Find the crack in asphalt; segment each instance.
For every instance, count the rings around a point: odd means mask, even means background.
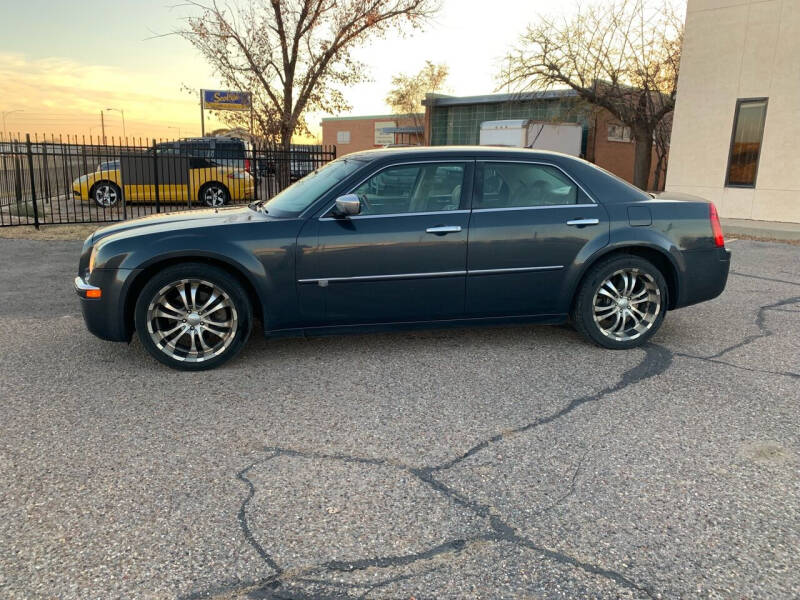
[[[673,356],[672,352],[666,348],[656,344],[650,343],[643,347],[646,354],[641,362],[623,373],[618,382],[595,393],[574,399],[566,406],[557,412],[524,425],[495,435],[473,446],[456,458],[431,468],[431,471],[441,471],[449,469],[491,445],[500,441],[528,431],[537,427],[548,424],[559,419],[585,404],[595,402],[628,386],[636,384],[644,380],[661,374],[667,370],[671,364]]]
[[[654,597],[654,592],[649,588],[637,583],[619,572],[579,560],[566,554],[537,545],[533,540],[522,535],[511,525],[502,519],[494,507],[471,499],[435,478],[434,473],[449,469],[493,444],[558,420],[585,404],[598,401],[629,386],[664,373],[672,363],[673,353],[666,348],[652,343],[644,346],[645,356],[637,365],[624,372],[618,382],[595,393],[574,399],[560,410],[522,426],[496,434],[476,444],[459,456],[443,464],[419,468],[384,458],[361,457],[340,453],[325,453],[272,446],[262,448],[269,456],[248,466],[237,474],[237,478],[248,486],[248,493],[239,510],[239,523],[245,539],[275,572],[273,576],[258,584],[261,591],[273,595],[256,597],[283,598],[277,590],[291,579],[297,581],[299,577],[320,572],[349,572],[374,568],[402,567],[444,555],[461,553],[469,544],[481,541],[506,542],[527,548],[555,562],[577,568],[608,579],[622,586]],[[285,456],[321,460],[334,460],[349,463],[394,467],[409,473],[456,504],[487,520],[492,531],[483,535],[470,538],[449,540],[432,548],[404,555],[329,561],[291,573],[284,571],[254,537],[247,522],[247,506],[255,494],[255,487],[246,475],[256,465],[279,456]],[[545,510],[550,509],[574,493],[577,477],[587,453],[587,448],[572,475],[570,490]],[[331,581],[330,586],[335,588],[337,584]]]
[[[253,467],[277,456],[277,453],[272,453],[271,455],[251,464],[237,473],[237,478],[248,486],[248,494],[240,506],[237,517],[243,534],[248,543],[252,546],[267,565],[279,575],[283,572],[275,560],[264,549],[254,537],[247,521],[247,508],[249,503],[255,495],[255,487],[251,481],[247,478],[247,474]]]
[[[792,285],[796,285],[800,286],[800,282],[779,279],[744,273],[731,270],[730,274],[739,276],[744,277],[774,282]]]
[[[747,336],[741,341],[725,348],[714,354],[705,356],[674,351],[675,356],[720,364],[748,371],[800,379],[800,373],[789,371],[776,371],[743,366],[720,359],[722,356],[775,333],[766,326],[766,311],[799,312],[795,310],[787,310],[782,307],[800,302],[800,296],[793,296],[774,303],[760,306],[758,309],[754,323],[759,329],[759,333]],[[800,285],[800,282],[791,281],[731,271],[732,275],[791,285]]]
[[[795,296],[775,302],[771,304],[764,305],[759,307],[754,324],[758,327],[759,333],[746,336],[743,340],[724,349],[714,354],[699,358],[716,359],[732,351],[740,348],[762,338],[773,335],[773,331],[766,327],[765,323],[767,311],[773,309],[800,302],[800,296]]]
[[[475,444],[459,455],[439,465],[416,467],[386,458],[361,457],[340,453],[325,453],[272,446],[262,449],[270,455],[241,470],[236,477],[248,487],[248,493],[239,510],[238,519],[244,538],[276,574],[262,580],[246,584],[254,598],[312,598],[294,587],[289,581],[314,583],[339,591],[331,595],[315,595],[314,598],[353,598],[350,594],[341,590],[368,588],[359,598],[364,598],[377,589],[395,582],[423,575],[436,569],[396,576],[371,584],[355,584],[306,578],[312,574],[403,567],[442,556],[457,555],[472,544],[485,541],[510,543],[533,551],[545,558],[611,580],[619,585],[654,598],[658,595],[649,587],[638,583],[618,572],[539,545],[519,532],[499,515],[493,506],[479,502],[445,484],[433,475],[452,468],[499,442],[561,419],[585,404],[597,402],[610,395],[667,371],[676,356],[722,364],[747,370],[799,378],[799,373],[769,371],[736,365],[719,359],[727,353],[775,333],[766,326],[766,311],[787,309],[780,308],[800,301],[799,295],[759,307],[754,323],[760,332],[747,336],[743,340],[709,356],[701,356],[673,351],[651,342],[644,347],[645,356],[638,364],[624,372],[616,383],[597,392],[574,399],[558,411],[518,427],[500,432]],[[490,532],[470,538],[453,539],[423,551],[397,556],[382,556],[349,560],[333,560],[298,570],[284,571],[255,538],[247,523],[247,507],[257,490],[246,474],[257,465],[279,456],[283,456],[380,466],[388,466],[406,471],[452,502],[489,521]],[[588,452],[588,447],[573,471],[569,490],[536,514],[541,514],[562,503],[575,492],[578,476]],[[731,271],[733,275],[793,285],[800,283]]]
[[[778,311],[785,306],[800,303],[800,296],[793,296],[770,304],[759,306],[754,323],[759,329],[758,333],[748,335],[744,339],[713,354],[704,356],[675,351],[673,355],[687,358],[721,364],[744,370],[794,378],[800,378],[800,373],[789,371],[777,371],[747,367],[719,359],[733,351],[741,348],[761,339],[774,335],[775,332],[766,326],[766,311]],[[787,311],[783,312],[799,312],[797,311]],[[762,277],[758,279],[767,279]]]

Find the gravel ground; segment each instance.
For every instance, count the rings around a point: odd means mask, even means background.
[[[240,357],[218,370],[204,373],[175,373],[150,359],[136,340],[129,346],[98,341],[85,330],[71,286],[80,242],[0,239],[5,264],[0,273],[0,597],[6,598],[544,598],[797,598],[800,580],[800,248],[740,239],[732,243],[733,269],[726,292],[717,300],[671,313],[651,345],[633,352],[611,352],[590,346],[568,327],[529,326],[267,341],[256,334]]]

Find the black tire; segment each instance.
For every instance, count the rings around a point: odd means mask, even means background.
[[[155,275],[145,284],[138,297],[135,308],[135,325],[139,339],[150,354],[165,365],[180,370],[194,371],[212,369],[231,359],[240,352],[250,335],[253,319],[251,301],[239,281],[219,267],[197,263],[185,263],[166,268]],[[174,325],[177,333],[165,335]],[[219,292],[214,300],[214,292]]]
[[[217,182],[208,182],[200,188],[197,200],[206,206],[216,208],[226,205],[230,203],[230,193],[228,189],[224,184]]]
[[[647,260],[634,255],[615,255],[597,263],[586,273],[574,299],[571,315],[572,322],[578,332],[596,344],[609,349],[626,349],[641,346],[654,335],[661,325],[666,314],[669,299],[667,283],[661,271]],[[620,325],[617,319],[618,313],[622,321]],[[630,292],[626,293],[631,281]],[[615,294],[614,290],[625,293]]]
[[[90,190],[89,195],[100,208],[111,208],[120,202],[122,198],[122,193],[120,187],[114,182],[107,180],[102,180],[95,183]]]

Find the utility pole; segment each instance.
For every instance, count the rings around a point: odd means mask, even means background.
[[[123,136],[126,140],[127,138],[126,131],[124,114],[124,110],[115,108],[107,108],[104,110],[109,111],[116,111],[121,113],[122,122],[123,130]]]
[[[201,123],[201,137],[205,137],[204,113],[204,91],[202,88],[200,91],[200,101]]]
[[[102,110],[100,110],[101,123],[102,135],[102,145],[105,145],[106,141],[105,131],[104,122],[104,114]]]

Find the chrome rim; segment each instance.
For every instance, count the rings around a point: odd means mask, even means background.
[[[114,186],[107,184],[103,184],[95,187],[95,199],[98,204],[102,206],[107,207],[114,205],[118,200],[118,194],[116,189]]]
[[[225,202],[225,191],[219,186],[210,186],[205,189],[203,199],[206,205],[213,207],[223,206]]]
[[[219,355],[229,347],[236,335],[238,320],[237,312],[229,295],[217,285],[201,279],[183,279],[164,286],[154,297],[147,310],[147,326],[149,335],[156,347],[175,360],[190,362],[202,362]]]
[[[661,312],[661,299],[659,287],[652,276],[636,268],[627,268],[616,271],[605,280],[594,295],[593,304],[593,317],[601,333],[608,338],[619,341],[628,341],[638,338],[651,328]]]

